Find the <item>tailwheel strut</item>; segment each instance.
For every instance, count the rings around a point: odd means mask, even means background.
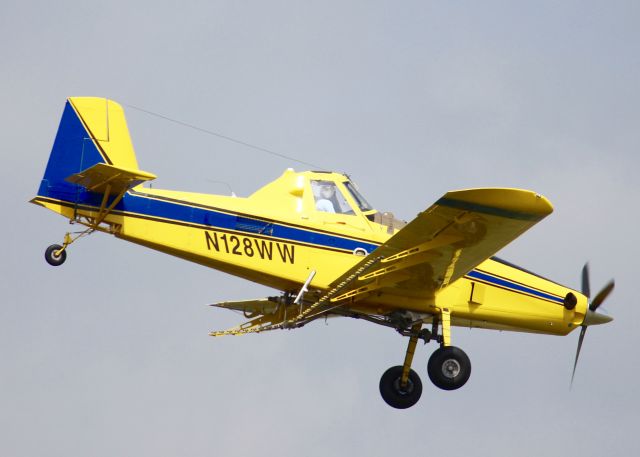
[[[413,325],[403,365],[391,367],[382,375],[379,386],[382,397],[385,402],[392,407],[399,409],[406,409],[416,404],[421,397],[422,389],[422,383],[417,373],[411,369],[411,366],[418,340],[421,336],[421,332],[422,322]]]
[[[57,266],[61,265],[65,262],[66,258],[66,247],[74,241],[70,233],[66,233],[64,238],[63,245],[55,244],[50,245],[45,251],[45,259],[49,264],[53,266]]]
[[[53,266],[58,266],[63,264],[67,258],[66,250],[68,246],[80,238],[93,232],[96,229],[90,228],[81,232],[77,232],[73,234],[68,232],[64,237],[63,245],[55,244],[50,245],[45,251],[44,257],[47,263]]]
[[[50,245],[45,252],[45,259],[51,266],[58,266],[64,263],[66,259],[66,250],[68,246],[83,236],[88,235],[98,230],[113,233],[117,224],[105,222],[108,215],[122,199],[129,187],[122,188],[117,194],[112,192],[113,186],[108,181],[105,187],[101,203],[96,216],[84,216],[79,218],[76,214],[70,223],[79,222],[89,227],[86,230],[79,232],[70,233],[66,233],[62,245],[56,244]],[[88,190],[94,190],[101,186],[96,185]],[[110,196],[115,195],[110,204],[108,204]],[[103,223],[107,224],[109,228],[101,227]]]

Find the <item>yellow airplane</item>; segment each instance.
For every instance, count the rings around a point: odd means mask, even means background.
[[[218,303],[212,306],[243,312],[248,321],[232,329],[211,332],[211,336],[236,335],[300,327],[319,318],[344,316],[390,327],[409,339],[403,364],[388,369],[379,381],[382,399],[394,408],[409,408],[419,400],[423,388],[419,375],[410,367],[418,340],[440,343],[428,362],[427,371],[432,382],[441,389],[454,390],[466,384],[472,368],[466,353],[452,345],[451,326],[564,335],[581,326],[574,372],[587,326],[609,322],[611,318],[596,311],[615,286],[612,280],[591,300],[587,265],[582,271],[582,292],[568,288],[498,258],[494,254],[552,212],[552,205],[544,196],[528,190],[500,188],[471,189],[448,192],[409,223],[398,220],[391,214],[376,211],[364,198],[347,175],[320,171],[295,172],[291,168],[247,198],[173,191],[142,186],[156,175],[139,169],[121,105],[108,99],[88,97],[68,98],[46,169],[36,197],[30,201],[60,214],[85,230],[66,234],[63,243],[50,246],[45,253],[46,262],[55,266],[64,263],[69,244],[86,235],[98,231],[277,289],[281,295],[262,299]]]

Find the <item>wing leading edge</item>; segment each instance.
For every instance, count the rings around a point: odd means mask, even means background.
[[[351,269],[333,282],[330,287],[341,291],[330,299],[333,305],[348,299],[352,302],[364,300],[374,292],[407,296],[429,300],[434,298],[436,292],[463,276],[552,212],[554,208],[546,198],[532,191],[506,188],[485,188],[449,192]],[[364,265],[368,265],[366,271],[362,271]]]

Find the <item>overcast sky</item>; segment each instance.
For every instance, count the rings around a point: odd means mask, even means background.
[[[4,0],[0,6],[1,187],[3,252],[0,317],[0,454],[4,456],[272,455],[289,456],[442,454],[492,456],[628,456],[637,452],[639,352],[637,286],[640,113],[640,3],[633,1],[439,1],[339,1],[58,2]],[[71,246],[66,264],[56,269],[44,263],[43,249],[62,238],[69,227],[64,218],[27,203],[38,188],[67,96],[103,96],[208,129],[327,168],[349,172],[373,206],[409,220],[448,190],[481,186],[527,187],[547,196],[556,207],[552,215],[501,252],[501,257],[576,288],[584,261],[591,260],[593,291],[615,276],[617,288],[604,307],[616,320],[588,331],[572,391],[569,386],[578,333],[557,337],[454,328],[453,343],[467,351],[474,369],[468,384],[456,392],[440,391],[428,382],[426,363],[435,345],[420,346],[413,362],[425,385],[418,405],[402,412],[386,406],[378,392],[379,377],[388,367],[402,363],[407,341],[391,330],[356,321],[317,322],[298,331],[213,339],[207,332],[238,324],[242,316],[204,306],[215,301],[264,297],[274,291],[98,233]],[[124,106],[141,168],[159,175],[154,187],[228,194],[227,182],[239,196],[247,196],[291,166],[300,171],[304,166],[174,124]]]

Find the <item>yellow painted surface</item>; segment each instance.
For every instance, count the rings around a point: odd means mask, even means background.
[[[103,194],[105,191],[109,194],[118,194],[130,188],[138,185],[144,182],[152,180],[157,177],[153,174],[139,170],[135,170],[102,163],[98,163],[89,168],[67,178],[67,181],[81,185],[91,191]]]
[[[561,286],[553,282],[488,259],[475,269],[496,274],[522,285],[562,297],[571,291],[578,299],[578,303],[574,310],[568,311],[561,303],[555,303],[523,292],[494,285],[489,285],[464,277],[440,292],[436,298],[437,306],[451,306],[454,325],[466,327],[545,333],[563,335],[567,334],[582,322],[587,306],[587,298],[575,290]],[[472,288],[480,287],[481,295],[472,301]]]
[[[310,287],[324,290],[343,272],[357,264],[363,258],[348,252],[341,252],[249,233],[203,226],[195,227],[162,220],[151,220],[116,211],[105,219],[121,226],[117,237],[278,289],[296,291],[314,269],[317,273]],[[568,311],[560,304],[550,302],[528,294],[476,281],[463,277],[437,292],[433,300],[418,294],[374,294],[355,304],[354,309],[366,309],[373,313],[384,314],[395,309],[402,309],[431,314],[444,307],[451,310],[452,325],[558,334],[566,334],[581,323],[586,307],[586,298],[573,290],[579,301],[574,311]],[[360,218],[360,224],[332,224],[328,229],[327,215],[315,215],[310,201],[305,201],[300,212],[287,202],[283,207],[266,207],[264,194],[254,202],[253,197],[241,198],[144,189],[144,193],[151,198],[155,195],[211,206],[232,213],[238,211],[258,217],[268,217],[314,230],[332,231],[336,235],[355,236],[379,243],[389,238],[385,228],[366,220],[362,215],[352,216]],[[571,290],[539,277],[488,259],[476,268],[563,298]],[[69,218],[73,218],[73,208],[45,201],[44,206]],[[274,185],[272,189],[283,194],[289,193],[288,187]],[[97,211],[78,210],[79,214],[95,216]],[[331,214],[336,219],[348,220],[347,216]],[[472,296],[472,283],[478,291]]]
[[[503,263],[485,259],[552,211],[550,202],[534,192],[515,189],[474,189],[449,192],[400,231],[371,221],[372,210],[362,210],[347,189],[348,177],[337,173],[299,172],[287,169],[281,176],[246,198],[213,195],[138,187],[127,192],[124,209],[115,209],[107,215],[103,224],[117,237],[287,292],[297,292],[312,270],[317,272],[310,286],[319,296],[334,288],[341,289],[332,297],[353,297],[342,307],[369,314],[385,315],[395,310],[413,311],[426,320],[446,308],[450,311],[451,325],[565,335],[582,322],[587,308],[587,298],[575,291]],[[114,102],[95,98],[75,97],[69,100],[94,140],[115,167],[99,164],[95,168],[107,171],[74,175],[80,184],[99,193],[110,189],[99,179],[124,179],[117,169],[125,170],[131,179],[152,179],[154,175],[139,171],[121,106]],[[202,222],[164,218],[153,214],[134,213],[126,209],[127,198],[179,206],[183,215],[197,210],[280,225],[305,234],[305,241],[279,237],[270,232],[253,232],[242,228],[216,227]],[[90,226],[99,214],[99,207],[36,196],[32,201],[77,222]],[[310,186],[313,181],[332,182],[352,211],[331,213],[318,210],[318,196]],[[325,245],[315,240],[327,235],[370,246],[370,251],[363,252]],[[566,310],[561,301],[570,291],[576,295],[579,303],[573,311]],[[368,261],[372,269],[356,270]]]
[[[112,163],[133,170],[138,170],[138,165],[133,146],[131,142],[127,124],[122,106],[111,100],[93,97],[70,97],[69,100],[84,124],[90,135],[109,158]]]
[[[553,208],[548,199],[532,191],[519,189],[490,188],[488,189],[471,189],[452,191],[447,193],[444,197],[468,202],[516,212],[543,216],[552,212]],[[506,194],[505,191],[511,191]]]

